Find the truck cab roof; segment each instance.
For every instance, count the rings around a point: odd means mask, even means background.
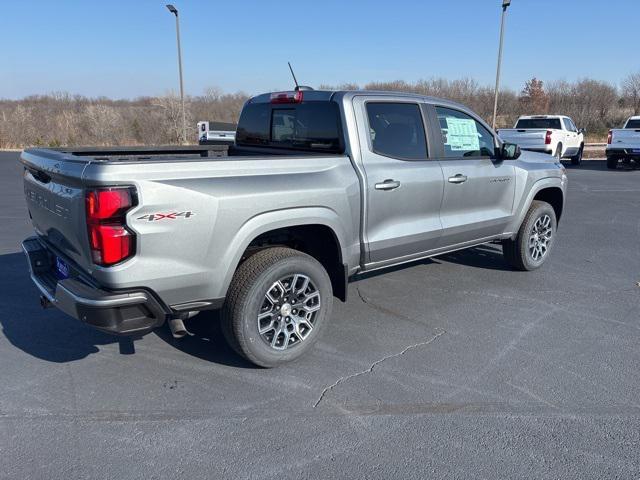
[[[521,119],[545,119],[564,118],[569,118],[568,116],[564,115],[553,114],[551,115],[523,115],[518,118]]]

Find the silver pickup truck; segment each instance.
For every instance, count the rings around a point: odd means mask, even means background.
[[[501,241],[506,260],[517,270],[531,270],[540,267],[549,256],[565,201],[567,182],[564,167],[551,156],[521,150],[515,145],[501,142],[487,124],[465,106],[435,98],[387,92],[298,90],[259,95],[246,102],[239,121],[235,144],[230,147],[156,149],[30,149],[22,152],[25,196],[36,234],[23,242],[33,281],[40,291],[42,306],[55,306],[73,317],[110,333],[141,335],[167,322],[175,337],[185,334],[184,320],[205,309],[220,309],[224,335],[234,349],[255,364],[270,367],[300,356],[316,341],[330,319],[333,297],[346,300],[349,280],[359,274],[489,242]]]

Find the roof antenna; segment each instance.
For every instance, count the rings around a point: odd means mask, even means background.
[[[296,77],[290,62],[288,62],[288,65],[292,76],[294,80],[295,86],[295,90],[298,91],[299,89],[299,85],[297,81]]]
[[[292,76],[295,84],[295,91],[313,90],[314,89],[308,86],[300,85],[299,85],[297,81],[296,77],[290,62],[287,62]]]

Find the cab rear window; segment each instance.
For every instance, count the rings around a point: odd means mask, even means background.
[[[562,129],[561,124],[559,118],[534,118],[530,119],[522,119],[518,120],[515,129]]]
[[[625,128],[632,129],[640,129],[640,119],[629,119],[627,123],[625,127]]]
[[[340,115],[338,105],[334,102],[311,102],[296,104],[275,105],[268,103],[250,103],[245,106],[240,118],[236,135],[236,145],[241,146],[256,146],[321,152],[342,153],[344,149],[341,130]]]

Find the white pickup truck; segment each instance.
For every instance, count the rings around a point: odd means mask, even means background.
[[[506,142],[518,144],[523,150],[530,150],[554,155],[559,161],[563,158],[570,158],[573,165],[581,165],[584,146],[584,136],[585,130],[577,128],[570,117],[559,115],[538,115],[534,116],[520,116],[513,129],[502,129],[498,130],[499,137]]]
[[[626,122],[622,129],[613,129],[609,131],[608,136],[606,149],[607,165],[608,169],[616,169],[620,159],[625,163],[630,163],[631,159],[635,161],[636,168],[640,168],[640,116],[632,116]]]
[[[197,122],[198,140],[200,145],[217,144],[234,144],[236,129],[237,125],[232,123],[203,121]]]

